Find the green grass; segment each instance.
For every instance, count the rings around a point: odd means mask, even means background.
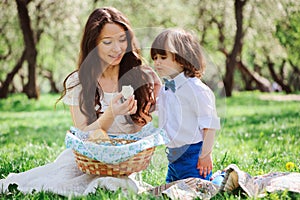
[[[300,101],[267,101],[259,98],[262,93],[256,92],[244,92],[242,93],[234,93],[234,97],[217,101],[222,111],[222,129],[218,132],[213,153],[214,159],[214,171],[224,168],[233,163],[243,170],[254,176],[276,171],[287,171],[285,164],[290,161],[297,165],[292,171],[299,172],[300,160],[299,156],[300,136]],[[25,95],[11,95],[8,99],[0,100],[0,178],[4,178],[11,172],[21,172],[51,162],[65,149],[64,142],[65,133],[72,124],[68,108],[59,103],[55,110],[54,104],[59,95],[44,94],[38,101],[28,100]],[[164,184],[167,167],[167,162],[164,151],[166,149],[162,146],[157,148],[149,167],[141,173],[144,181],[154,186]],[[126,198],[121,191],[113,192],[98,189],[96,193],[84,197],[71,199],[155,199],[151,196],[130,194]],[[42,192],[24,195],[12,187],[10,192],[6,194],[0,194],[0,199],[67,199],[69,198],[46,192]],[[285,192],[279,192],[266,195],[265,199],[291,199],[299,197],[299,195]],[[225,193],[218,195],[212,199],[247,199],[247,197]],[[156,116],[153,121],[157,124]]]
[[[216,161],[220,168],[224,167],[234,161],[241,169],[246,171],[253,175],[265,174],[271,171],[286,171],[285,166],[286,162],[291,161],[295,163],[299,166],[300,162],[299,158],[300,132],[300,102],[276,101],[259,100],[260,93],[248,93],[237,93],[234,98],[227,99],[227,114],[224,122],[222,131],[219,133],[214,153]],[[228,157],[224,159],[225,152]],[[296,169],[299,173],[299,168]],[[224,162],[217,162],[221,160]]]

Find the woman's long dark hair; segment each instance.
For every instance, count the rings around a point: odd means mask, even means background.
[[[137,110],[136,114],[130,116],[133,122],[140,124],[138,125],[143,125],[147,122],[140,116],[149,101],[155,104],[155,98],[151,98],[153,95],[153,82],[149,76],[144,72],[140,66],[142,65],[142,60],[137,45],[134,34],[132,30],[129,22],[125,16],[119,11],[112,7],[106,7],[102,8],[99,8],[93,11],[89,17],[85,27],[82,39],[77,70],[68,75],[64,81],[64,90],[60,99],[67,93],[65,91],[72,88],[66,88],[66,81],[73,73],[78,72],[79,76],[79,84],[81,84],[82,88],[80,95],[79,104],[81,112],[87,117],[87,123],[88,125],[94,122],[100,115],[102,106],[100,101],[103,97],[103,91],[98,82],[98,78],[105,70],[105,66],[98,54],[98,38],[105,24],[110,23],[114,23],[120,25],[126,33],[127,43],[128,44],[125,55],[123,57],[120,63],[119,76],[118,74],[119,84],[119,92],[123,85],[132,85],[135,89],[134,93],[137,101]],[[95,106],[99,105],[99,109],[95,110]],[[132,121],[128,118],[126,118],[128,122]]]

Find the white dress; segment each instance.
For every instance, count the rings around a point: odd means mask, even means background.
[[[75,160],[75,158],[71,149],[66,149],[58,156],[54,162],[19,173],[11,173],[4,179],[0,179],[0,192],[4,192],[8,190],[8,186],[14,183],[18,185],[18,190],[28,194],[34,190],[39,191],[48,191],[66,196],[73,195],[86,195],[95,192],[97,187],[99,187],[114,191],[121,187],[125,191],[129,189],[137,193],[142,192],[143,188],[139,186],[139,182],[135,180],[132,176],[122,178],[106,177],[102,177],[94,175],[89,175],[82,172],[78,169]],[[114,122],[109,132],[116,134],[127,132],[132,132],[132,126],[123,124],[125,119],[120,115]],[[78,95],[81,89],[80,84],[68,92],[63,100],[65,104],[72,105],[78,105]],[[76,82],[79,76],[75,73],[67,80],[67,86]],[[112,94],[106,93],[102,101],[104,110],[106,107],[105,102],[109,102],[112,97]]]

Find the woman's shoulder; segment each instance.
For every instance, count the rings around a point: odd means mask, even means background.
[[[66,80],[66,88],[70,88],[74,87],[80,83],[79,80],[78,71],[75,71],[69,75]]]
[[[63,102],[68,105],[73,105],[71,106],[79,105],[79,97],[81,90],[82,89],[79,80],[78,73],[79,72],[75,71],[68,76],[66,80],[66,93],[64,97],[63,98]]]
[[[143,65],[140,66],[141,70],[147,73],[154,73],[154,70],[151,66],[143,64]]]
[[[149,75],[154,81],[156,84],[161,85],[161,82],[159,77],[152,67],[148,65],[141,65],[141,70],[145,73]]]

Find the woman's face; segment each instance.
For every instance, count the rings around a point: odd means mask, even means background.
[[[101,59],[110,65],[118,65],[122,59],[126,51],[128,44],[125,30],[119,25],[114,23],[109,23],[105,24],[100,34],[98,42],[98,52]]]

